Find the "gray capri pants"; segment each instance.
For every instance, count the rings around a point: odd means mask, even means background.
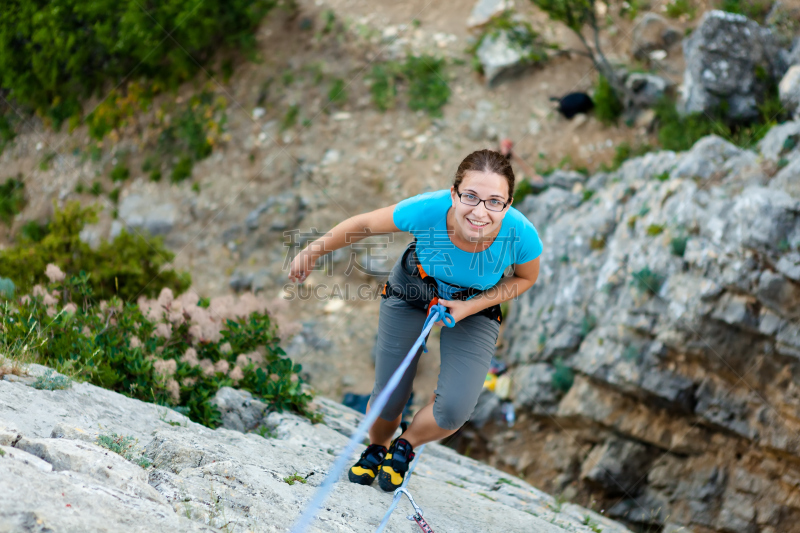
[[[461,320],[451,328],[442,326],[440,340],[441,366],[437,384],[433,414],[438,427],[449,430],[459,429],[469,419],[475,407],[493,356],[500,326],[488,316],[474,314]],[[409,301],[393,295],[381,300],[376,351],[376,375],[374,388],[370,400],[371,405],[410,350],[422,331],[427,315],[424,305],[430,300],[426,283],[420,277],[412,276],[408,272],[413,272],[412,253],[402,255],[389,274],[389,284],[402,288]],[[379,416],[389,422],[400,416],[410,396],[419,358],[423,352],[421,347]],[[408,258],[405,265],[401,265],[403,255]]]

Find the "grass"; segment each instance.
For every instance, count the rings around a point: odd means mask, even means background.
[[[410,54],[403,63],[389,61],[374,65],[368,77],[371,83],[370,88],[373,103],[379,110],[384,111],[395,107],[398,93],[398,87],[401,83],[407,87],[408,107],[413,111],[421,110],[434,117],[442,117],[442,109],[449,99],[451,92],[447,81],[446,60],[429,55],[414,56]]]
[[[293,104],[288,108],[281,121],[281,125],[280,128],[282,132],[296,125],[299,114],[299,104]]]
[[[303,484],[307,484],[307,480],[296,472],[295,473],[289,476],[283,478],[283,481],[290,485],[294,485],[295,482],[299,482]]]
[[[499,484],[507,484],[515,487],[520,488],[520,485],[506,478],[500,478],[498,481]]]
[[[24,183],[20,174],[17,178],[10,178],[2,185],[0,185],[0,220],[6,224],[10,225],[15,215],[22,211],[26,204],[24,192]]]
[[[493,498],[482,492],[478,492],[477,494],[485,498],[494,502],[498,501],[494,498]]]
[[[254,432],[263,438],[277,438],[277,432],[273,429],[263,425],[258,427]]]
[[[422,110],[434,117],[439,117],[443,116],[442,109],[449,99],[451,92],[446,79],[446,59],[428,55],[414,56],[408,56],[403,67],[403,72],[408,82],[409,88],[409,108],[415,111]]]
[[[151,466],[152,462],[140,452],[136,450],[137,440],[130,436],[122,436],[115,433],[99,435],[96,440],[97,444],[123,457],[127,460],[145,469]]]
[[[684,256],[688,240],[688,236],[684,235],[678,235],[680,236],[673,237],[670,241],[670,252],[674,255],[680,257]]]
[[[47,369],[47,371],[42,375],[38,377],[32,385],[35,389],[52,391],[57,390],[64,390],[72,387],[72,380],[65,376],[61,375],[54,375],[54,369]]]
[[[599,525],[599,523],[593,520],[589,515],[585,515],[584,518],[583,524],[589,527],[593,532],[598,533],[602,533],[602,529]]]
[[[462,484],[456,483],[452,481],[448,480],[447,479],[446,483],[453,486],[461,488],[465,488],[466,487]]]
[[[559,358],[554,361],[554,372],[551,379],[552,386],[558,390],[564,393],[568,392],[574,382],[574,374],[572,370],[564,364],[562,359]]]
[[[696,7],[693,5],[692,0],[671,0],[667,3],[666,15],[672,18],[678,18],[684,15],[690,20],[694,18],[696,14]]]
[[[653,295],[656,295],[665,281],[665,276],[653,271],[648,267],[644,267],[643,269],[633,273],[633,285],[642,293],[649,293]]]
[[[335,105],[339,105],[343,104],[347,102],[347,93],[345,89],[345,81],[337,77],[331,84],[327,96],[330,103]]]
[[[660,224],[652,224],[647,227],[646,234],[648,236],[657,236],[663,233],[665,229],[665,226]]]

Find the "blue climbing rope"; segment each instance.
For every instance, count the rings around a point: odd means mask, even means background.
[[[448,327],[453,327],[456,322],[445,306],[437,303],[431,306],[422,331],[420,335],[406,356],[375,400],[368,413],[361,422],[342,452],[337,458],[328,474],[318,489],[313,499],[307,506],[293,527],[292,533],[304,533],[329,494],[333,486],[347,466],[351,456],[383,409],[415,356],[417,351],[436,322],[440,320]]]

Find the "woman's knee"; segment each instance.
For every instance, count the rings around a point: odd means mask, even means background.
[[[438,426],[443,429],[450,430],[456,430],[466,423],[474,410],[475,405],[467,405],[463,398],[449,398],[440,394],[437,394],[434,402],[433,411],[434,418]]]

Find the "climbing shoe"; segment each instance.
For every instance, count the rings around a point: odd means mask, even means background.
[[[378,477],[379,485],[383,490],[388,492],[393,491],[402,485],[404,477],[409,468],[409,466],[415,456],[412,445],[405,439],[399,437],[392,442],[380,469]]]
[[[377,475],[379,467],[387,454],[387,450],[385,446],[376,444],[370,444],[362,454],[357,463],[349,469],[348,475],[350,482],[357,483],[363,485],[371,485]]]

